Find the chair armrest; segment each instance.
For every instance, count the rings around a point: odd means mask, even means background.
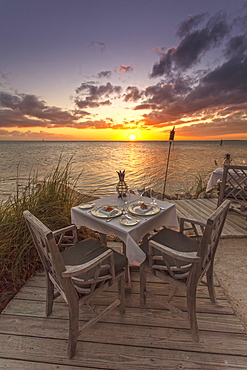
[[[69,244],[63,244],[62,246],[62,242],[70,240],[71,242],[71,244],[76,244],[74,243],[78,242],[78,236],[77,229],[75,225],[69,225],[69,226],[62,228],[52,232],[52,233],[54,237],[58,237],[59,235],[59,239],[57,242],[58,247],[64,246],[63,247],[69,246]],[[67,232],[69,232],[72,231],[72,235],[66,235]]]
[[[180,221],[180,225],[185,223],[186,222],[197,225],[204,227],[206,226],[206,223],[200,221],[187,218],[181,218]]]
[[[85,273],[93,268],[104,260],[112,255],[113,255],[113,251],[110,249],[104,252],[90,261],[86,263],[79,265],[69,266],[71,265],[66,265],[66,270],[61,273],[62,277],[70,277],[79,275],[83,273]]]
[[[53,235],[56,236],[62,233],[66,233],[66,232],[77,228],[76,227],[75,225],[69,225],[69,226],[59,229],[55,231],[53,231]]]
[[[200,262],[201,258],[197,256],[197,253],[195,252],[181,252],[173,249],[169,247],[152,240],[150,240],[149,243],[150,246],[155,248],[161,252],[166,254],[170,256],[179,260],[192,263],[193,262]]]

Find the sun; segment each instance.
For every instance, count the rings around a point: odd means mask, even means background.
[[[136,139],[136,135],[134,134],[130,134],[129,137],[128,137],[130,141],[135,141]]]

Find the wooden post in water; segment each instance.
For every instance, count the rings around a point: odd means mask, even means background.
[[[169,145],[167,161],[165,176],[163,191],[162,196],[162,201],[164,198],[166,185],[168,172],[169,163],[171,147],[173,140],[174,142],[175,132],[175,125],[172,130],[170,132],[169,141]]]

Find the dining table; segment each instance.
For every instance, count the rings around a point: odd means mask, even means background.
[[[139,266],[145,260],[146,256],[139,246],[138,243],[152,231],[163,226],[173,228],[178,230],[179,226],[175,204],[165,201],[157,200],[153,206],[149,197],[141,196],[134,194],[130,194],[126,197],[118,197],[118,194],[111,194],[111,195],[100,198],[86,204],[82,204],[71,208],[71,221],[78,229],[83,226],[100,233],[104,237],[106,242],[106,235],[111,235],[116,236],[124,243],[125,249],[125,253],[128,259],[130,266]],[[114,215],[107,214],[107,207],[116,209]],[[140,205],[143,203],[147,205],[147,212],[141,210]],[[139,208],[139,212],[135,211]]]
[[[223,168],[216,168],[211,174],[207,183],[206,190],[207,193],[209,191],[222,179],[224,170]]]

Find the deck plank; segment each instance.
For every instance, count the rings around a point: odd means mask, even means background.
[[[205,221],[213,212],[217,206],[217,198],[208,198],[206,199],[195,199],[177,200],[173,200],[169,201],[176,205],[178,218],[184,217],[189,218],[196,219],[200,221]],[[222,238],[226,238],[237,237],[235,238],[243,237],[247,237],[247,220],[243,217],[238,216],[232,212],[229,212],[224,226],[222,234]]]

